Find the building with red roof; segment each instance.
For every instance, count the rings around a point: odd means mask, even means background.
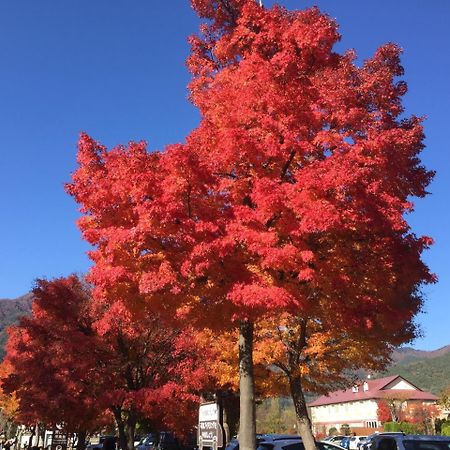
[[[404,407],[410,404],[420,404],[427,405],[436,404],[438,399],[435,395],[421,389],[399,375],[377,379],[369,379],[346,390],[337,391],[321,396],[314,401],[308,404],[315,433],[327,433],[330,428],[334,427],[339,430],[343,424],[348,424],[353,432],[357,434],[364,434],[375,431],[382,426],[378,418],[378,403],[384,399],[400,399]]]

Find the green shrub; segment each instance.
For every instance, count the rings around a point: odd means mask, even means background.
[[[330,436],[337,435],[338,433],[338,431],[336,427],[331,427],[328,431],[328,435]]]
[[[400,431],[402,431],[407,434],[420,434],[421,432],[417,426],[413,424],[405,422],[402,422]]]
[[[441,431],[441,435],[446,436],[450,436],[450,423],[446,423],[448,424],[442,424]]]
[[[416,425],[406,422],[387,422],[385,423],[384,424],[384,431],[389,432],[403,432],[407,434],[415,434],[419,433],[419,431]]]
[[[400,431],[400,423],[396,422],[385,422],[383,426],[385,432],[391,432]]]

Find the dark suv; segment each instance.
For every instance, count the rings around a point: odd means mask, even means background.
[[[380,436],[395,436],[397,435],[402,436],[406,435],[402,432],[376,432],[372,434],[371,434],[361,441],[358,446],[358,450],[370,450],[371,446],[374,441],[375,440],[380,438]]]
[[[257,450],[304,450],[304,446],[301,438],[297,437],[296,439],[283,439],[279,440],[263,441],[258,444]],[[323,442],[316,442],[316,447],[320,450],[344,450],[343,448],[336,444],[329,442]]]
[[[450,436],[433,436],[421,435],[393,434],[381,434],[380,434],[372,438],[369,450],[450,450]]]

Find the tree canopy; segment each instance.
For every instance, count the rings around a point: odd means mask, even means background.
[[[282,7],[264,8],[253,0],[194,0],[191,5],[206,22],[192,38],[188,67],[191,72],[190,97],[201,113],[201,122],[183,144],[169,145],[163,152],[149,152],[144,143],[132,143],[109,150],[85,134],[79,139],[78,166],[67,188],[81,206],[83,214],[79,224],[85,238],[95,247],[91,254],[94,265],[88,278],[94,284],[94,299],[114,310],[116,304],[139,317],[151,309],[175,322],[187,319],[195,326],[227,330],[240,327],[241,391],[241,414],[242,448],[248,450],[254,445],[252,356],[253,323],[266,319],[278,321],[281,313],[291,315],[285,329],[296,334],[299,346],[291,355],[299,360],[330,345],[342,355],[340,362],[361,361],[361,351],[343,351],[343,343],[356,339],[367,352],[366,363],[386,360],[392,347],[409,341],[419,333],[413,319],[422,307],[421,285],[435,281],[420,255],[432,242],[429,237],[416,236],[407,223],[407,215],[413,208],[412,197],[423,197],[433,174],[424,168],[419,159],[424,137],[421,118],[406,115],[401,102],[406,90],[398,45],[383,45],[359,67],[354,52],[337,53],[333,48],[340,38],[336,22],[316,8],[290,12]],[[302,389],[308,366],[296,364],[289,380],[297,393],[299,429],[308,450],[313,447]]]

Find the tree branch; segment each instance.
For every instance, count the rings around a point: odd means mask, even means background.
[[[290,154],[288,159],[284,165],[281,172],[280,179],[282,180],[284,179],[289,168],[296,154],[296,152],[294,149]]]

